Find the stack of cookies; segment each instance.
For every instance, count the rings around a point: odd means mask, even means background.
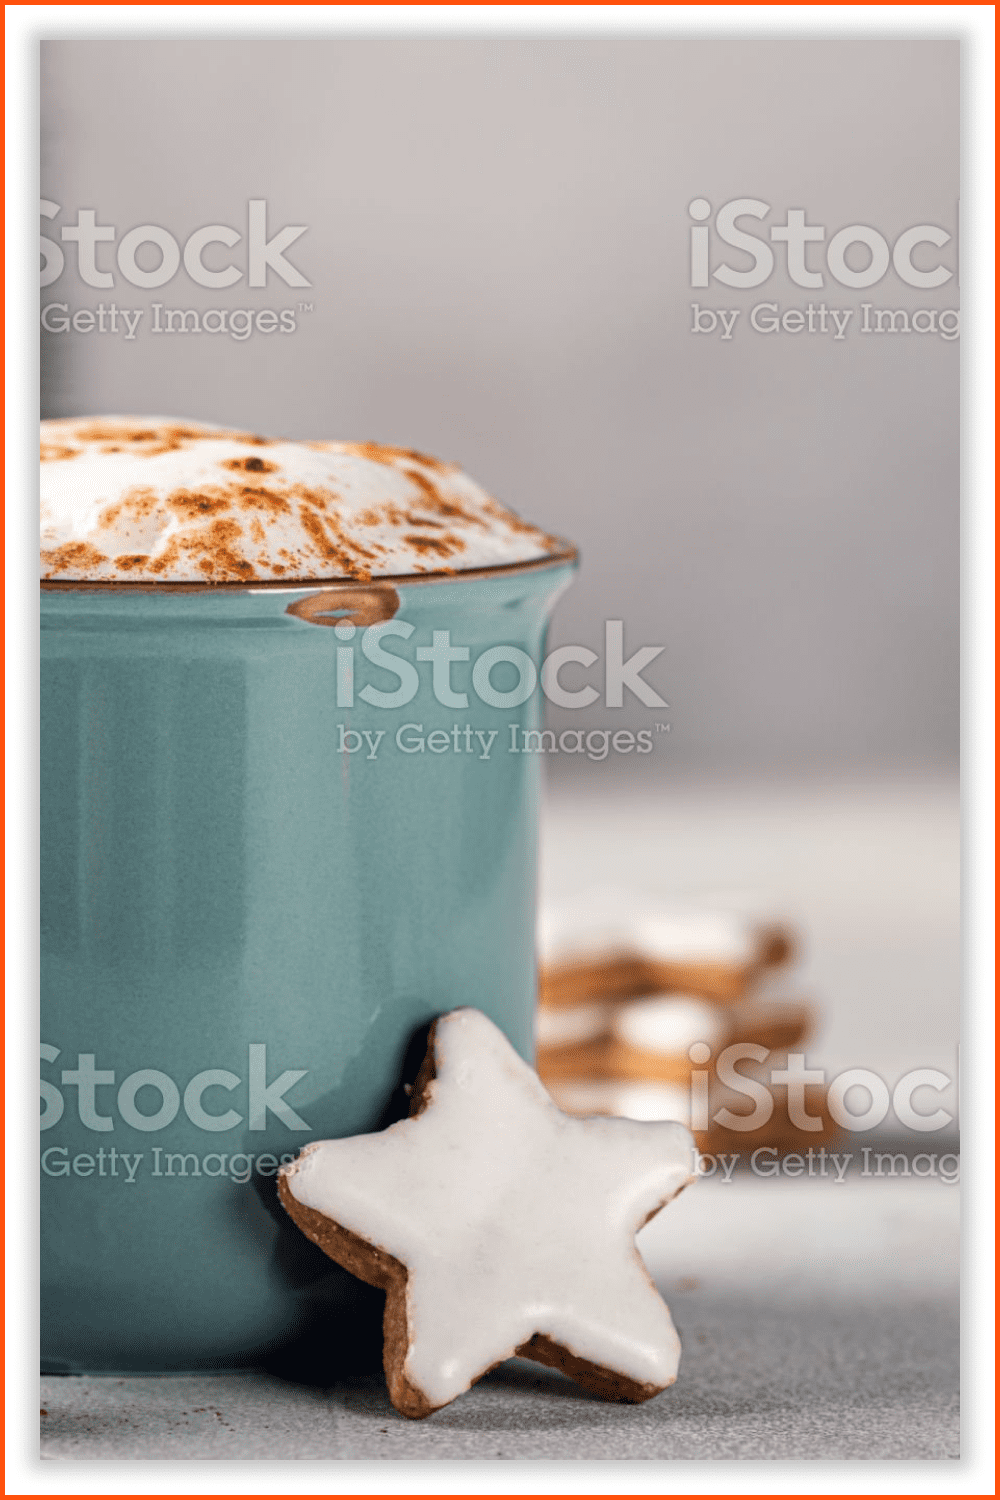
[[[720,908],[651,901],[617,892],[595,892],[563,908],[544,912],[539,931],[540,967],[536,1035],[538,1073],[561,1108],[573,1114],[608,1114],[643,1120],[675,1119],[691,1127],[703,1151],[751,1151],[762,1145],[788,1151],[818,1145],[830,1135],[821,1089],[805,1088],[803,1108],[813,1123],[804,1127],[802,1106],[773,1075],[786,1069],[788,1052],[801,1046],[813,1028],[813,1009],[790,994],[781,980],[794,955],[794,937],[785,925]]]

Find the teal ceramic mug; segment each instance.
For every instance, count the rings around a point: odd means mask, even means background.
[[[435,1014],[469,1003],[488,1013],[525,1057],[532,1045],[536,836],[540,758],[529,734],[541,720],[537,676],[550,608],[571,578],[574,556],[570,548],[540,562],[433,580],[394,579],[370,585],[136,587],[71,585],[42,588],[42,772],[41,1226],[43,1367],[50,1371],[194,1370],[297,1361],[296,1350],[321,1348],[342,1367],[362,1363],[371,1311],[350,1279],[302,1238],[274,1203],[276,1167],[309,1140],[370,1130],[383,1123],[411,1041]]]

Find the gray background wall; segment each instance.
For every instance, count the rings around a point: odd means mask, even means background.
[[[888,236],[927,221],[957,232],[959,48],[954,42],[336,40],[308,41],[48,41],[41,46],[42,194],[62,206],[55,232],[85,206],[119,230],[160,223],[181,240],[202,223],[244,224],[248,198],[267,198],[269,223],[310,226],[289,253],[313,289],[203,292],[180,275],[160,291],[85,288],[70,265],[42,301],[190,306],[313,306],[292,337],[120,337],[42,334],[43,414],[127,411],[195,417],[294,436],[372,437],[456,458],[514,508],[581,544],[583,572],[559,609],[552,640],[601,645],[605,617],[624,618],[628,647],[654,642],[668,648],[647,676],[670,702],[671,735],[652,758],[660,768],[731,773],[897,771],[950,767],[958,754],[958,344],[933,336],[756,336],[745,326],[753,303],[956,307],[957,284],[917,293],[890,275],[871,291],[803,291],[778,271],[756,292],[688,287],[688,202],[754,196],[772,205],[770,225],[798,206],[829,232],[860,221]],[[744,310],[731,342],[689,333],[693,302]],[[643,726],[666,716],[635,705],[617,714],[590,711],[586,723]],[[954,267],[955,239],[940,256]]]

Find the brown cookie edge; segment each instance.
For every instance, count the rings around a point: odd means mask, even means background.
[[[299,1202],[290,1188],[287,1171],[278,1177],[278,1200],[300,1230],[333,1261],[361,1280],[385,1292],[386,1301],[383,1319],[383,1365],[391,1403],[403,1416],[413,1419],[426,1417],[439,1408],[430,1403],[422,1391],[407,1379],[404,1368],[409,1345],[407,1310],[407,1267],[388,1252],[321,1213]],[[431,1101],[430,1087],[436,1076],[436,1033],[438,1023],[435,1019],[429,1030],[425,1055],[410,1093],[409,1119],[419,1115]]]
[[[536,1333],[526,1342],[515,1349],[517,1355],[559,1370],[584,1389],[604,1400],[630,1404],[639,1404],[659,1394],[668,1386],[642,1383],[584,1359],[545,1334]]]

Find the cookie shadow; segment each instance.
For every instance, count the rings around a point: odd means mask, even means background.
[[[325,1388],[341,1381],[381,1373],[385,1294],[343,1270],[301,1232],[280,1204],[275,1177],[255,1173],[252,1187],[277,1231],[271,1254],[270,1274],[285,1292],[291,1292],[299,1304],[295,1329],[277,1341],[258,1351],[255,1363],[271,1375],[298,1385]],[[363,1131],[381,1132],[409,1114],[409,1091],[426,1053],[430,1021],[415,1028],[405,1046],[396,1082],[384,1103],[363,1126]]]
[[[540,1433],[609,1426],[619,1421],[624,1404],[610,1401],[582,1388],[565,1375],[521,1359],[506,1362],[490,1372],[467,1393],[429,1419],[435,1426],[460,1432]]]
[[[384,1426],[387,1422],[430,1434],[435,1429],[446,1428],[459,1431],[523,1431],[580,1426],[611,1419],[618,1406],[582,1389],[563,1374],[518,1358],[495,1368],[451,1404],[418,1423],[411,1423],[393,1409],[382,1373],[338,1381],[334,1393],[349,1414]]]

